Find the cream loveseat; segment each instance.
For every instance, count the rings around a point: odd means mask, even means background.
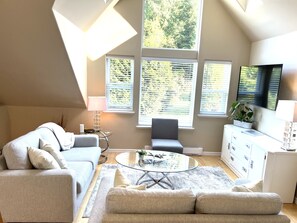
[[[282,203],[279,196],[274,193],[270,193],[232,192],[222,191],[220,192],[200,192],[195,194],[190,190],[186,189],[180,190],[162,190],[158,189],[140,190],[136,190],[117,187],[113,187],[113,179],[110,177],[104,177],[101,182],[93,209],[88,223],[187,223],[286,223],[290,222],[289,218],[281,213]]]
[[[0,158],[0,209],[3,219],[7,222],[72,222],[92,179],[101,153],[97,135],[70,135],[73,140],[66,140],[66,134],[62,128],[53,123],[48,123],[6,144],[3,149],[3,154]],[[50,160],[56,169],[35,169],[32,163],[31,154],[28,154],[29,148],[35,148],[35,151],[40,152],[40,143],[46,141],[48,146],[57,151],[62,161],[63,167],[57,166],[57,162]],[[41,166],[44,160],[42,158]]]

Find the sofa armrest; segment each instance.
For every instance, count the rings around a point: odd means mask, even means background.
[[[51,170],[41,170],[32,169],[28,170],[8,170],[0,171],[0,209],[4,219],[8,222],[72,222],[74,218],[75,214],[76,184],[74,176],[74,171],[70,170],[53,169]]]
[[[75,135],[75,138],[74,147],[99,147],[99,139],[98,135],[94,134],[87,134],[83,135]]]

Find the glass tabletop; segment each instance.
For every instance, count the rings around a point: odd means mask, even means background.
[[[170,152],[151,150],[145,150],[147,154],[144,157],[143,161],[139,161],[139,154],[135,151],[121,153],[115,157],[116,160],[119,164],[130,168],[144,171],[169,173],[180,172],[190,170],[195,168],[198,166],[198,162],[194,159],[188,156],[181,154]]]

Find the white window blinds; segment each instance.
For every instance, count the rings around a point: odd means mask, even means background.
[[[205,61],[204,66],[202,87],[201,98],[200,110],[200,114],[213,115],[225,115],[227,112],[227,104],[228,98],[232,63],[225,61]]]
[[[192,61],[152,59],[148,58],[143,58],[142,63],[141,83],[140,90],[139,119],[139,125],[150,125],[152,117],[165,118],[173,118],[179,120],[179,126],[192,127],[195,94],[197,67],[197,63]]]
[[[120,111],[133,111],[133,91],[134,69],[134,59],[127,57],[112,57],[108,56],[110,57],[106,57],[106,90],[107,106],[107,110]]]

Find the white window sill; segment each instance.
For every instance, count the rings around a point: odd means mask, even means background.
[[[151,125],[137,125],[136,128],[149,129],[151,128]],[[195,130],[195,128],[191,127],[178,127],[178,129],[187,130]]]
[[[126,114],[135,114],[135,112],[133,111],[125,111],[111,110],[106,110],[108,111],[104,111],[104,113],[111,113]]]
[[[198,117],[209,118],[228,118],[228,115],[218,115],[204,114],[197,114]]]

